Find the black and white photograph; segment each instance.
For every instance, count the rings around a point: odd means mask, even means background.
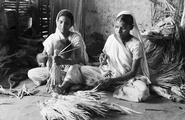
[[[184,120],[185,116],[185,0],[0,0],[0,120]]]

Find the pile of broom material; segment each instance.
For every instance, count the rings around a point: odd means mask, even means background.
[[[50,99],[43,102],[41,102],[38,104],[41,110],[40,112],[44,119],[47,120],[92,120],[95,118],[104,117],[102,118],[116,117],[117,115],[126,114],[133,114],[131,113],[141,114],[141,113],[126,107],[119,105],[115,103],[109,103],[102,97],[105,97],[105,93],[101,92],[97,92],[94,88],[94,90],[80,91],[73,93],[75,94],[69,95],[59,95],[57,94],[53,96],[54,97]]]
[[[185,73],[183,68],[184,62],[184,55],[182,48],[184,48],[185,47],[184,40],[182,34],[182,30],[184,30],[177,25],[172,17],[167,17],[161,21],[156,24],[152,29],[143,33],[143,38],[145,38],[145,46],[149,67],[151,76],[150,77],[152,84],[151,88],[158,94],[166,98],[171,99],[173,100],[177,98],[181,98],[181,100],[185,98],[185,89],[184,85],[185,79]],[[176,98],[173,97],[176,96]]]
[[[13,44],[6,44],[1,46],[0,51],[0,73],[1,77],[0,84],[3,88],[7,88],[14,87],[18,85],[20,81],[27,79],[27,72],[29,69],[37,66],[37,63],[35,57],[39,50],[38,49],[38,44],[41,44],[41,39],[43,42],[43,39],[39,38],[40,39],[34,39],[22,37],[18,38],[13,38],[16,39],[16,44],[12,45]]]

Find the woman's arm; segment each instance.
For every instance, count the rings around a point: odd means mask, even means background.
[[[131,71],[130,71],[123,75],[119,77],[115,78],[107,78],[107,79],[102,81],[101,85],[99,86],[98,87],[99,90],[103,90],[112,85],[112,84],[115,85],[122,84],[122,81],[124,84],[126,80],[127,81],[133,77],[136,76],[137,71],[140,65],[141,58],[133,60],[133,64],[132,65]]]
[[[73,44],[74,49],[75,49],[73,53],[72,58],[73,62],[80,64],[80,63],[85,64],[86,63],[85,56],[84,56],[86,52],[85,49],[85,43],[84,45],[82,36],[76,33],[73,35],[73,39],[71,41]]]
[[[131,71],[128,72],[121,76],[116,78],[113,78],[110,80],[115,82],[116,81],[121,82],[122,81],[126,81],[130,79],[135,76],[136,76],[136,74],[140,65],[141,58],[140,58],[133,60],[132,67],[131,66]]]
[[[39,66],[44,67],[46,66],[46,63],[48,59],[47,53],[44,51],[42,53],[38,53],[36,57],[37,62]]]
[[[135,77],[137,73],[138,69],[140,66],[141,60],[143,57],[142,45],[141,44],[139,41],[133,38],[132,40],[133,40],[129,45],[128,43],[128,47],[131,53],[132,53],[132,57],[133,61],[131,66],[131,70],[123,75],[117,78],[114,79],[117,81],[126,81],[132,78],[133,77]]]
[[[139,58],[134,60],[133,59],[133,63],[132,66],[131,71],[130,71],[123,75],[119,77],[115,78],[107,78],[106,80],[102,80],[102,82],[100,86],[98,86],[99,91],[100,90],[103,90],[110,86],[110,85],[115,84],[113,85],[122,84],[122,82],[125,83],[125,81],[126,81],[132,78],[132,77],[136,76],[137,71],[140,65],[141,58]]]
[[[72,52],[71,59],[65,59],[59,56],[54,57],[56,64],[59,65],[63,64],[64,65],[66,64],[71,65],[83,63],[85,63],[84,56],[84,52],[86,51],[83,51],[85,46],[83,45],[82,41],[82,37],[79,35],[75,33],[74,34],[70,42],[71,42],[73,47],[71,48],[73,49]]]

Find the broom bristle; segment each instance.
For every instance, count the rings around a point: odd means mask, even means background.
[[[62,84],[62,73],[60,67],[61,66],[57,66],[56,63],[53,63],[51,68],[50,71],[50,77],[48,81],[47,86],[49,88],[47,88],[50,93],[52,91],[54,86]]]

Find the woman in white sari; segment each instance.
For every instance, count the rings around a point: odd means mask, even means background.
[[[51,34],[43,43],[44,49],[42,53],[37,57],[41,57],[37,59],[47,58],[46,59],[54,55],[55,48],[56,46],[61,47],[63,47],[58,49],[62,49],[65,48],[66,43],[69,42],[73,49],[68,59],[65,59],[61,57],[57,56],[54,58],[57,64],[61,64],[61,60],[63,66],[73,65],[69,67],[61,67],[61,70],[63,70],[68,73],[65,74],[71,73],[70,70],[75,68],[76,69],[77,64],[86,64],[88,61],[88,57],[86,52],[86,48],[85,44],[81,35],[73,30],[72,30],[74,23],[74,19],[72,14],[69,10],[65,9],[63,9],[57,14],[56,21],[56,29],[55,33]],[[43,60],[41,60],[42,62],[37,62],[43,67],[40,67],[34,68],[28,71],[28,77],[38,86],[44,83],[46,83],[47,79],[50,77],[50,72],[48,68],[51,67],[49,60],[45,63],[43,64]],[[61,44],[61,45],[58,44],[62,43]],[[63,73],[60,74],[63,75]]]
[[[147,99],[149,95],[149,91],[148,84],[150,84],[149,76],[148,67],[144,50],[143,46],[143,42],[140,36],[140,35],[135,19],[131,13],[127,11],[121,11],[117,16],[115,21],[114,30],[115,30],[114,34],[110,35],[107,40],[104,47],[102,56],[107,58],[106,60],[107,64],[102,65],[101,69],[106,77],[107,72],[111,78],[105,79],[105,80],[102,85],[102,86],[108,84],[111,86],[111,84],[119,83],[123,83],[124,84],[118,87],[117,87],[113,94],[115,98],[123,99],[125,100],[138,102],[143,101]]]

